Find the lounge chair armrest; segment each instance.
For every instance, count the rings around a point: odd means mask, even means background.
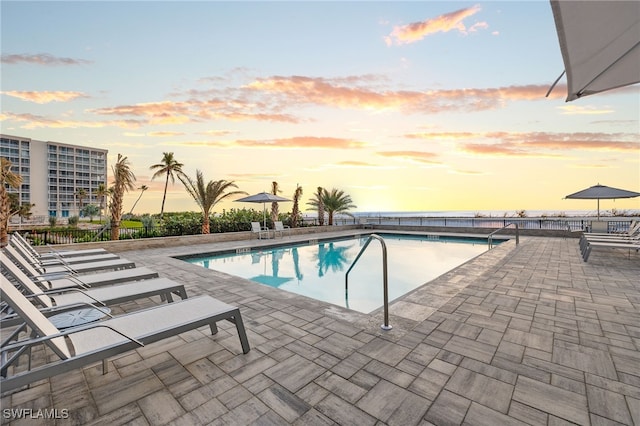
[[[27,340],[22,340],[10,345],[6,345],[1,348],[2,352],[5,352],[35,345],[36,344],[43,343],[57,337],[64,337],[74,333],[85,331],[94,328],[101,327],[106,328],[120,335],[126,339],[144,348],[144,343],[136,339],[125,334],[111,326],[100,323],[93,323],[86,326],[75,327],[63,330],[58,333],[42,337],[35,338]]]
[[[62,294],[72,292],[77,292],[81,293],[88,298],[101,305],[106,307],[106,304],[101,301],[90,295],[83,289],[75,287],[65,287],[57,289],[44,291],[40,293],[37,293],[26,295],[27,298],[36,297],[42,295],[49,295]]]

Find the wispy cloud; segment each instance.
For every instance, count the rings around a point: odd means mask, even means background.
[[[565,105],[557,107],[563,115],[594,115],[611,114],[615,112],[615,110],[608,108],[600,108],[593,106],[585,105],[587,106],[577,105]]]
[[[462,9],[435,17],[424,21],[416,22],[401,26],[395,26],[392,32],[385,39],[385,43],[390,46],[414,43],[423,39],[427,36],[443,32],[456,31],[462,34],[467,34],[482,29],[488,28],[488,24],[484,22],[479,22],[474,24],[469,27],[465,26],[464,20],[478,13],[481,9],[478,4],[473,7]]]
[[[143,124],[135,120],[121,120],[99,121],[62,120],[49,118],[38,115],[26,113],[19,114],[9,113],[4,113],[0,115],[0,121],[8,120],[23,123],[21,127],[25,129],[44,128],[99,128],[108,127],[137,128]]]
[[[357,149],[364,148],[367,144],[361,141],[345,138],[302,136],[297,137],[274,139],[245,139],[222,141],[196,141],[176,142],[175,145],[186,146],[204,146],[224,148],[244,147],[259,148],[313,148],[336,149]]]
[[[81,98],[89,98],[89,96],[81,92],[71,91],[3,91],[2,94],[30,102],[41,104],[45,104],[51,102],[67,102]]]
[[[478,133],[476,139],[488,142],[473,142],[463,143],[458,146],[464,152],[481,155],[510,156],[556,157],[558,151],[578,151],[582,152],[586,150],[603,151],[634,152],[640,152],[640,136],[633,133],[589,133],[585,132],[569,133],[554,133],[538,132],[525,133],[491,132],[487,133]]]
[[[58,57],[45,53],[41,53],[39,54],[3,54],[0,58],[0,63],[10,65],[23,63],[47,66],[58,66],[81,65],[91,64],[92,61],[82,59],[63,57]]]
[[[146,135],[153,137],[171,137],[182,136],[186,133],[182,132],[170,131],[156,131],[154,132],[150,132]]]
[[[376,154],[384,157],[391,158],[396,158],[404,160],[426,164],[442,164],[442,161],[437,160],[438,154],[422,151],[410,151],[385,151],[377,152]]]

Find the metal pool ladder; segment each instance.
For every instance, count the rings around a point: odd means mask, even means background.
[[[381,244],[383,256],[383,281],[384,313],[384,324],[380,326],[384,330],[391,330],[393,326],[389,325],[388,294],[387,252],[386,244],[383,238],[376,234],[371,234],[363,246],[353,262],[345,274],[345,298],[348,298],[348,277],[349,273],[353,268],[365,250],[373,239],[378,240]]]

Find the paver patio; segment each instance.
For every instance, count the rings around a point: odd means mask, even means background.
[[[382,313],[362,314],[182,262],[172,256],[267,243],[258,240],[230,242],[124,252],[120,255],[186,285],[189,296],[205,293],[241,308],[252,350],[243,356],[233,324],[220,323],[220,332],[212,337],[204,327],[110,359],[110,372],[102,376],[99,364],[33,384],[30,388],[2,395],[2,409],[68,410],[68,419],[38,420],[36,424],[182,424],[245,425],[249,424],[342,425],[481,425],[640,424],[640,253],[614,250],[594,250],[587,264],[581,260],[577,239],[522,237],[519,246],[510,240],[394,302],[390,308],[392,331],[381,331]],[[120,305],[115,312],[130,311],[160,302],[148,299]],[[33,419],[12,420],[3,412],[2,423],[35,424]]]

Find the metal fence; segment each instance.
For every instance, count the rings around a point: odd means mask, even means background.
[[[340,217],[334,219],[334,224],[339,225],[367,224],[374,225],[442,227],[473,228],[501,228],[512,223],[517,223],[520,229],[537,230],[582,231],[589,231],[595,219],[591,217],[581,218],[530,218],[508,217],[503,218],[487,217],[414,217],[359,216],[355,217]],[[601,218],[601,221],[608,222],[608,232],[623,232],[628,231],[631,223],[635,218],[619,217],[621,218]]]
[[[595,218],[498,218],[466,217],[462,218],[446,217],[405,217],[363,216],[353,217],[343,216],[334,218],[334,226],[356,225],[411,226],[465,228],[487,228],[498,229],[513,223],[517,223],[520,230],[581,231],[589,231]],[[28,237],[34,245],[49,244],[65,244],[96,241],[110,241],[110,230],[106,228],[83,229],[79,228],[52,228],[24,226],[17,230]],[[160,225],[155,225],[150,227],[120,228],[120,239],[134,239],[169,236],[191,235],[199,233],[199,228],[188,230]],[[639,218],[624,218],[606,218],[607,230],[612,233],[628,231],[632,222]],[[300,226],[317,226],[317,219],[305,217]],[[247,231],[251,229],[250,223],[243,224],[237,223],[234,230],[239,231]]]

